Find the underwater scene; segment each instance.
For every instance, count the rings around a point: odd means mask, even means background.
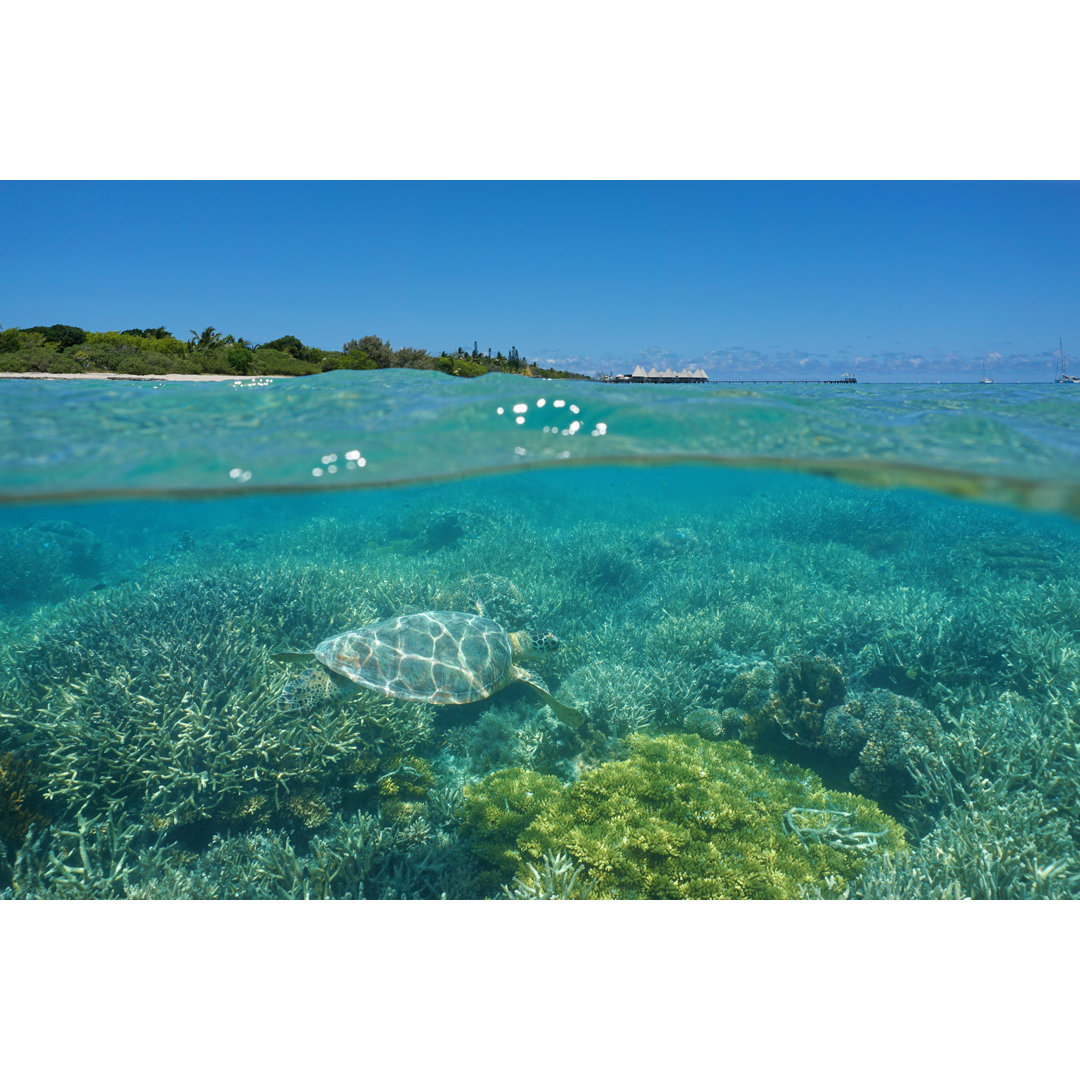
[[[494,375],[468,381],[430,372],[378,371],[217,383],[12,381],[0,386],[0,888],[3,898],[284,899],[1064,899],[1080,894],[1080,416],[1071,386],[617,386]]]

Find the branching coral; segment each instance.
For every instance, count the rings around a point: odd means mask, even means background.
[[[797,896],[801,886],[829,877],[845,881],[857,871],[865,853],[855,845],[803,844],[783,823],[791,807],[851,812],[854,832],[884,832],[880,842],[886,850],[899,851],[905,845],[900,827],[866,799],[825,790],[811,772],[755,756],[741,743],[711,743],[693,735],[629,736],[630,758],[591,770],[566,787],[552,778],[515,769],[493,774],[467,790],[462,831],[497,874],[520,874],[529,862],[551,851],[565,851],[596,886],[597,895],[636,898],[777,898]]]
[[[174,857],[177,849],[137,823],[127,821],[111,809],[106,813],[91,818],[78,813],[71,827],[30,830],[27,841],[18,851],[14,866],[12,883],[5,896],[26,899],[110,899],[130,897],[139,881],[154,877],[162,866]]]
[[[1076,898],[1080,893],[1080,853],[1065,820],[1056,808],[1048,806],[1040,794],[1029,791],[1009,793],[1001,799],[980,799],[950,808],[914,849],[898,854],[885,854],[867,862],[862,873],[846,887],[808,890],[808,895],[866,899],[1003,899]]]
[[[39,791],[32,767],[26,760],[9,752],[0,754],[0,840],[14,850],[22,844],[30,827],[35,825],[39,830],[52,821],[50,809]]]
[[[571,531],[567,539],[569,573],[578,585],[593,595],[599,595],[610,599],[616,597],[627,598],[639,588],[644,576],[644,565],[632,542],[625,538],[606,533],[598,534],[596,528],[585,525]]]
[[[565,852],[552,853],[547,851],[543,856],[539,868],[531,862],[516,876],[510,886],[503,886],[503,894],[507,899],[526,900],[566,900],[591,898],[593,887],[583,879],[581,870]]]
[[[310,716],[280,716],[275,702],[288,672],[268,659],[274,642],[298,635],[298,621],[328,603],[321,594],[333,595],[336,575],[291,574],[262,570],[240,577],[209,573],[198,577],[164,576],[149,589],[129,587],[104,598],[95,593],[79,600],[39,631],[34,641],[10,648],[0,709],[13,720],[6,733],[19,739],[40,764],[43,794],[98,813],[118,804],[133,808],[157,829],[214,817],[232,821],[257,797],[278,812],[296,795],[315,796],[343,782],[346,762],[366,748],[390,747],[400,753],[424,743],[430,732],[430,707],[366,693]]]
[[[508,578],[488,573],[479,573],[461,580],[457,585],[437,591],[433,597],[432,607],[437,610],[478,612],[497,622],[510,632],[528,628],[536,629],[535,625],[536,613],[517,586]]]
[[[702,472],[675,498],[645,475],[621,482],[619,502],[592,500],[585,471],[572,480],[534,473],[525,499],[519,475],[436,490],[376,493],[276,525],[272,512],[171,507],[148,533],[144,517],[110,509],[91,532],[20,525],[0,532],[9,606],[0,617],[0,774],[16,760],[33,763],[7,808],[43,814],[3,834],[12,895],[403,896],[558,895],[570,879],[597,895],[895,895],[1062,896],[1080,893],[1074,855],[1080,840],[1080,579],[1076,528],[907,496],[756,478],[713,493]],[[543,662],[545,680],[587,710],[591,724],[571,734],[515,689],[454,714],[362,693],[303,716],[279,716],[276,696],[297,671],[269,662],[271,651],[306,651],[332,633],[405,611],[477,606],[509,628],[553,629],[564,645]],[[917,838],[906,855],[893,842],[895,828],[777,762],[722,741],[734,737],[889,802]],[[99,591],[97,536],[106,537],[124,563]]]
[[[70,590],[74,579],[99,574],[103,544],[95,534],[86,528],[67,521],[40,521],[24,527],[0,529],[0,601],[10,604],[20,604],[58,598]]]
[[[861,874],[841,895],[865,898],[1059,898],[1080,896],[1080,752],[1080,718],[1073,684],[1072,699],[1040,708],[1014,694],[1003,694],[997,702],[967,710],[946,733],[944,749],[910,765],[915,788],[902,802],[911,820],[921,825],[922,839],[907,855],[870,859]]]
[[[383,821],[376,815],[362,813],[335,820],[301,846],[285,832],[251,832],[226,838],[216,837],[204,853],[183,862],[174,861],[160,865],[154,875],[143,875],[128,885],[127,895],[139,898],[254,899],[413,899],[460,898],[471,869],[467,855],[458,851],[450,835],[440,830]]]

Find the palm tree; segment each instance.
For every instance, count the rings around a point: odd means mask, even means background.
[[[189,342],[189,346],[194,349],[206,349],[218,344],[222,341],[222,336],[212,327],[207,327],[201,333],[195,330],[188,331],[193,336]]]

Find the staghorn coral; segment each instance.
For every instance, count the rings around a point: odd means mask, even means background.
[[[537,629],[535,612],[518,587],[508,578],[488,573],[481,573],[464,578],[456,585],[436,592],[432,600],[432,609],[439,610],[477,612],[495,621],[508,630]]]
[[[899,826],[859,796],[826,791],[811,772],[754,755],[739,742],[711,743],[693,735],[648,736],[629,736],[630,758],[591,769],[570,785],[522,769],[495,773],[466,789],[461,831],[492,869],[491,877],[518,875],[546,852],[564,850],[595,885],[598,896],[635,898],[778,898],[797,896],[801,887],[827,878],[842,882],[857,873],[865,853],[857,848],[804,843],[784,827],[785,814],[792,808],[851,811],[859,831],[881,833],[885,850],[902,851],[905,842]]]
[[[138,881],[156,878],[162,866],[176,859],[178,849],[136,822],[131,822],[111,808],[105,814],[87,817],[80,811],[69,828],[54,826],[38,831],[31,826],[26,843],[17,851],[10,887],[2,894],[7,898],[34,899],[114,899],[134,896]]]
[[[832,896],[857,899],[1075,899],[1080,893],[1080,852],[1059,809],[1047,805],[1041,793],[1017,790],[993,801],[980,799],[949,808],[915,848],[901,853],[884,854],[869,860],[860,874],[846,886],[808,889],[806,895],[818,898]]]
[[[559,771],[573,736],[565,726],[556,722],[546,710],[537,710],[528,695],[509,701],[504,700],[482,709],[475,721],[448,726],[441,731],[438,759],[443,770],[456,776],[456,782],[474,781],[486,773],[515,766],[548,772]]]
[[[1080,842],[1080,690],[1080,592],[1075,529],[1049,519],[1014,520],[985,508],[810,484],[709,501],[705,472],[693,482],[696,515],[640,478],[625,486],[625,506],[593,504],[584,471],[572,480],[535,474],[535,500],[522,498],[521,476],[466,483],[445,492],[382,493],[276,519],[266,508],[162,508],[164,522],[147,534],[144,517],[111,508],[94,529],[122,554],[128,583],[74,598],[96,580],[67,572],[53,579],[55,604],[0,612],[0,752],[30,759],[53,826],[5,847],[37,894],[79,895],[350,895],[495,895],[530,863],[540,875],[560,843],[526,852],[497,872],[454,838],[468,809],[460,789],[508,766],[550,775],[569,786],[631,759],[628,735],[692,731],[716,743],[739,735],[755,747],[820,769],[836,787],[855,769],[853,784],[886,797],[918,839],[909,857],[863,855],[863,872],[825,895],[1076,895],[1071,856]],[[268,651],[305,651],[328,634],[403,611],[425,609],[470,583],[510,609],[540,613],[565,646],[545,661],[545,677],[588,705],[593,724],[575,741],[511,690],[495,707],[411,714],[379,697],[336,705],[293,724],[263,706],[296,671],[266,663]],[[800,657],[826,656],[850,684],[845,700],[822,713],[811,687],[798,694],[799,672],[777,693],[777,670]],[[400,526],[407,512],[452,511],[462,504],[478,514],[476,529],[443,546],[416,549]],[[571,545],[592,545],[642,561],[644,573],[625,587],[586,583]],[[876,830],[811,806],[787,839],[828,850],[828,839]],[[88,875],[75,838],[83,824],[96,829],[113,810],[115,850],[127,849],[117,892],[102,833],[83,837],[94,870]],[[950,557],[996,534],[1027,541],[1023,565],[988,557]],[[393,761],[410,757],[429,763],[434,779],[423,793],[379,792],[397,783]],[[361,814],[383,838],[367,872],[334,872],[363,849]],[[141,870],[139,858],[165,829],[197,850],[163,849]],[[690,528],[701,543],[686,553],[672,538]],[[889,863],[919,872],[886,880]],[[870,700],[878,726],[854,714]],[[261,874],[245,878],[244,861],[253,859]],[[805,696],[811,707],[777,713]],[[1030,559],[1040,547],[1062,558]],[[224,838],[198,850],[216,830]]]
[[[852,898],[963,899],[1075,898],[1080,895],[1080,743],[1080,712],[1075,705],[1077,684],[1071,684],[1072,700],[1061,699],[1044,708],[1015,694],[1005,693],[996,701],[968,709],[945,730],[942,750],[910,765],[916,788],[903,799],[903,807],[910,821],[919,827],[923,839],[906,854],[870,859],[857,879],[833,894]]]
[[[6,884],[7,868],[2,855],[5,849],[15,853],[24,842],[31,827],[40,830],[49,825],[53,819],[51,810],[38,789],[33,770],[29,762],[9,752],[0,754],[0,885]]]
[[[216,836],[206,850],[196,857],[160,865],[156,873],[140,877],[127,885],[127,896],[149,899],[416,899],[461,898],[472,869],[467,854],[459,852],[451,836],[442,830],[384,821],[379,816],[361,812],[349,817],[337,818],[304,843],[297,843],[284,831],[250,832],[231,837]]]
[[[686,524],[655,531],[645,542],[642,552],[648,561],[659,560],[682,560],[699,557],[704,548],[704,544],[693,528]]]
[[[43,794],[97,814],[117,805],[130,807],[157,830],[207,819],[234,821],[251,814],[252,800],[263,799],[269,812],[287,812],[286,802],[297,794],[323,798],[349,782],[344,764],[368,747],[391,747],[399,753],[419,746],[430,736],[430,707],[362,692],[342,707],[328,707],[311,716],[282,717],[275,704],[287,671],[269,661],[270,642],[298,635],[298,623],[338,590],[337,574],[284,573],[261,569],[244,576],[163,574],[147,588],[129,587],[78,599],[40,627],[33,640],[12,645],[7,651],[9,677],[0,692],[0,710],[13,721],[0,736],[18,739],[39,764]]]
[[[998,529],[992,534],[966,537],[956,544],[949,557],[961,566],[975,563],[1007,578],[1023,578],[1042,579],[1059,571],[1066,561],[1059,547],[1048,547],[1043,537],[1029,533],[1011,533]]]
[[[516,876],[510,886],[503,886],[503,894],[506,899],[523,900],[562,900],[587,899],[592,896],[593,887],[581,877],[581,870],[565,852],[544,852],[539,868],[531,862]]]
[[[591,595],[599,595],[609,599],[632,595],[640,586],[644,578],[645,566],[636,551],[636,544],[626,538],[606,532],[599,534],[592,526],[584,525],[571,530],[566,540],[568,552],[568,571],[572,580]]]
[[[91,577],[99,573],[102,563],[103,543],[90,529],[61,520],[36,522],[24,527],[0,529],[0,602],[17,605],[59,598],[71,593],[75,579]]]
[[[432,505],[406,513],[390,535],[406,540],[406,550],[419,553],[429,553],[458,546],[465,540],[481,530],[485,523],[483,515],[472,510]]]

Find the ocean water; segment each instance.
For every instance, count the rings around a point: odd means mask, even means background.
[[[1080,403],[1072,386],[617,386],[493,376],[463,381],[427,372],[389,371],[202,384],[116,381],[3,381],[0,399],[0,893],[11,898],[1009,898],[1077,896],[1080,883]],[[342,633],[428,612],[471,614],[496,623],[491,660],[469,651],[463,620],[439,615],[466,671],[383,657],[402,687],[476,699],[450,705],[388,694],[337,677],[303,654]],[[339,674],[370,675],[375,665],[356,653]],[[500,660],[515,633],[533,652]]]

